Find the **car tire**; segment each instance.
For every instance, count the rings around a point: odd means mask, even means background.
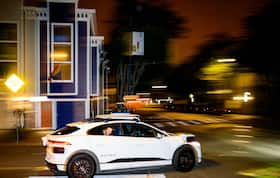
[[[186,172],[192,170],[195,164],[195,157],[194,153],[192,149],[187,147],[183,147],[179,149],[175,152],[173,159],[173,166],[176,170]]]
[[[70,178],[92,178],[95,173],[96,169],[96,166],[94,161],[89,155],[85,154],[80,154],[72,157],[67,166],[67,173]]]

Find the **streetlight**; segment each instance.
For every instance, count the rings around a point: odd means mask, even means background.
[[[19,90],[24,84],[24,83],[16,74],[12,74],[5,82],[5,84],[13,93],[17,93]],[[24,111],[21,109],[17,109],[14,112],[14,114],[18,115],[17,119],[16,117],[16,129],[17,141],[17,145],[19,141],[19,129],[20,125],[23,125],[19,123],[22,123],[20,122],[19,121]]]
[[[16,74],[12,74],[6,81],[5,84],[9,89],[15,93],[24,85],[24,83]]]
[[[236,59],[234,58],[220,58],[222,59],[218,59],[217,62],[223,63],[230,62],[236,62]]]
[[[191,98],[191,103],[195,102],[194,101],[194,96],[191,92],[189,95],[190,100]]]
[[[242,100],[245,102],[243,103],[247,103],[249,100],[253,100],[255,98],[251,96],[250,97],[251,93],[249,92],[244,92],[243,96],[237,96],[233,97],[233,100]]]

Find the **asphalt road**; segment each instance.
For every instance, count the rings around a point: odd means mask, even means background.
[[[190,172],[184,173],[176,171],[169,167],[158,168],[150,170],[134,171],[101,175],[101,177],[130,177],[132,178],[138,175],[146,175],[146,177],[189,178],[243,178],[247,177],[264,178],[280,178],[280,160],[280,141],[278,132],[271,130],[261,129],[252,124],[251,120],[224,122],[218,122],[206,124],[190,124],[193,122],[180,122],[167,118],[155,120],[150,118],[146,121],[152,124],[161,123],[161,127],[166,130],[172,132],[190,132],[196,134],[198,140],[201,142],[203,155],[203,162]],[[36,145],[11,144],[7,145],[2,144],[0,147],[0,178],[4,178],[9,177],[13,178],[22,177],[37,176],[41,177],[45,176],[54,176],[51,172],[46,169],[44,162],[44,156],[45,152],[43,147]]]

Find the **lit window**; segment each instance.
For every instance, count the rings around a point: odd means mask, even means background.
[[[17,24],[13,23],[0,23],[0,79],[6,79],[10,74],[15,73],[16,73],[17,65],[17,57],[18,59],[17,48],[18,43],[17,40]]]
[[[51,48],[50,59],[51,57],[50,79],[54,82],[58,81],[59,82],[63,81],[67,82],[71,82],[73,78],[73,33],[72,24],[59,24],[55,23],[53,24],[52,25],[52,30],[51,34],[52,34]]]
[[[18,44],[17,37],[18,39],[17,30],[17,24],[15,23],[1,23],[0,21],[0,93],[4,93],[9,91],[7,87],[4,84],[5,80],[12,74],[17,72],[18,49]]]

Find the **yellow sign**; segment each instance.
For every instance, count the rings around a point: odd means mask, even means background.
[[[15,93],[24,85],[24,83],[17,75],[13,74],[6,80],[5,84],[7,87]]]

